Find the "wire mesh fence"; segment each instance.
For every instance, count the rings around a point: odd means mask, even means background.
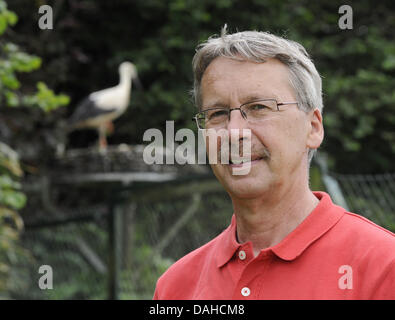
[[[11,285],[9,294],[11,298],[20,299],[152,299],[157,279],[172,263],[187,253],[207,242],[221,232],[230,222],[232,211],[230,200],[224,191],[198,190],[186,183],[168,184],[142,192],[137,192],[133,189],[123,192],[124,197],[121,202],[105,203],[105,207],[86,208],[85,215],[83,208],[78,208],[78,213],[68,219],[50,218],[28,219],[20,241],[26,253],[14,263],[10,279]],[[39,280],[42,275],[38,271],[41,265],[50,265],[53,271],[53,288],[49,290],[39,289]]]
[[[106,243],[107,232],[104,224],[95,222],[75,222],[65,224],[32,228],[27,227],[21,239],[21,243],[26,252],[13,266],[11,276],[12,281],[11,292],[11,298],[24,299],[102,299],[106,298],[108,278],[106,253],[108,249]],[[38,269],[43,265],[52,267],[53,273],[53,289],[47,290],[41,289],[39,285],[40,274]],[[97,265],[93,264],[88,253],[93,253],[97,260]],[[97,267],[102,262],[102,269]]]
[[[9,280],[10,284],[9,297],[19,299],[105,299],[109,298],[126,299],[152,299],[157,279],[171,264],[189,252],[209,241],[229,225],[233,210],[230,199],[215,180],[208,181],[165,183],[135,188],[117,190],[122,196],[113,201],[105,200],[72,211],[67,218],[56,216],[42,216],[26,219],[26,226],[21,238],[22,254],[15,258]],[[330,174],[337,181],[350,210],[362,215],[391,230],[395,231],[394,201],[395,175],[348,175]],[[38,284],[42,275],[38,271],[41,265],[50,265],[53,271],[53,289],[41,290]]]
[[[387,228],[395,232],[395,174],[357,175],[353,175],[337,174],[333,173],[332,175],[338,182],[341,188],[344,197],[351,211],[364,216],[378,224]]]

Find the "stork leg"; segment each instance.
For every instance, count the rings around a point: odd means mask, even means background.
[[[114,130],[114,125],[112,121],[110,121],[106,123],[106,133],[111,134],[113,134]]]
[[[107,147],[106,130],[106,125],[101,125],[98,130],[99,136],[99,150],[101,151],[105,151]]]

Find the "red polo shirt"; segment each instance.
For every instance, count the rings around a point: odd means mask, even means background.
[[[389,231],[358,215],[346,211],[342,208],[333,204],[328,194],[321,192],[313,192],[320,202],[305,220],[278,244],[263,250],[254,259],[251,241],[241,244],[236,241],[236,217],[232,217],[231,225],[212,241],[188,254],[170,267],[158,280],[154,299],[368,299],[395,299],[395,235]]]

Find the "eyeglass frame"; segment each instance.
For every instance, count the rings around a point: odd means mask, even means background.
[[[229,108],[231,109],[218,107],[210,108],[206,109],[199,112],[192,118],[192,121],[195,121],[197,126],[199,130],[204,130],[204,128],[200,128],[198,120],[198,116],[203,113],[207,111],[214,110],[229,110],[228,115],[228,121],[230,120],[230,116],[232,111],[237,110],[239,110],[243,118],[248,121],[247,117],[244,113],[241,108],[246,105],[257,102],[266,101],[276,101],[277,111],[280,111],[279,106],[286,105],[296,104],[299,105],[299,103],[297,102],[278,102],[276,99],[272,98],[264,98],[266,99],[261,99],[255,100],[241,104],[239,107],[235,108]],[[276,112],[276,111],[272,111],[275,112]]]

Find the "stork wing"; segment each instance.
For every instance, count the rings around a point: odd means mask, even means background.
[[[78,106],[72,115],[69,119],[69,123],[70,125],[74,125],[87,120],[95,118],[102,115],[116,111],[116,108],[112,107],[108,108],[103,108],[98,106],[95,101],[90,96],[86,98],[78,105]]]
[[[114,107],[120,112],[125,110],[129,103],[130,87],[119,85],[117,86],[99,91],[93,93],[89,95],[90,99],[94,100],[96,106],[102,109],[113,109]]]

